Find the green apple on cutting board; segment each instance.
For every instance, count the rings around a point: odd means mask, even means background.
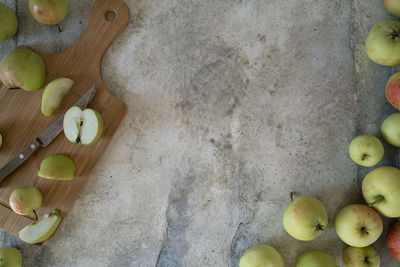
[[[31,186],[23,186],[14,190],[11,195],[9,200],[10,206],[15,213],[22,215],[26,215],[39,208],[42,204],[42,200],[43,200],[41,192],[35,187]]]
[[[18,21],[16,16],[13,10],[6,5],[2,3],[0,3],[0,42],[4,41],[14,36],[17,31],[18,27]]]
[[[5,56],[0,62],[0,79],[3,84],[10,88],[21,88],[27,91],[32,91],[40,89],[43,85],[45,81],[46,75],[45,63],[44,62],[40,55],[31,50],[26,48],[20,47],[21,48],[16,48],[13,52]]]
[[[3,247],[1,248],[0,249],[0,267],[21,267],[22,265],[22,256],[21,252],[17,249],[13,247]]]
[[[64,155],[53,155],[45,158],[41,163],[39,171],[38,176],[43,178],[59,180],[72,180],[75,175],[75,170],[76,168],[74,162],[68,157]]]
[[[29,8],[32,15],[37,21],[43,24],[48,24],[52,25],[60,23],[67,15],[68,7],[68,0],[29,0]]]
[[[245,252],[240,259],[239,267],[254,267],[258,266],[271,267],[284,267],[284,263],[283,259],[279,253],[276,249],[268,245],[264,244],[259,244],[252,247]]]
[[[378,254],[373,248],[369,247],[360,248],[354,247],[347,247],[343,252],[342,258],[344,263],[345,267],[379,267],[380,265],[380,258]]]
[[[38,219],[38,220],[33,222],[19,231],[19,236],[21,240],[28,243],[33,244],[42,242],[50,238],[57,228],[61,221],[61,216],[59,210],[52,210],[50,213],[46,214]]]
[[[309,252],[302,253],[296,260],[295,267],[339,267],[336,263],[335,259],[329,254],[325,252],[319,251],[307,251]]]
[[[73,80],[66,78],[57,78],[49,83],[45,88],[42,97],[42,101],[41,110],[43,115],[47,117],[53,115],[55,111],[61,102],[64,97],[69,91],[73,85]]]

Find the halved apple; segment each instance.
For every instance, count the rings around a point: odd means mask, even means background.
[[[48,117],[54,114],[55,111],[61,102],[64,97],[72,87],[74,82],[68,78],[57,78],[48,84],[44,90],[42,100],[41,110],[44,116]]]
[[[72,180],[75,175],[75,165],[73,161],[68,157],[64,155],[53,155],[45,158],[41,163],[40,170],[39,168],[38,176],[43,178],[59,180]]]
[[[94,110],[90,109],[83,109],[79,107],[75,106],[69,109],[66,113],[64,117],[63,125],[64,129],[64,133],[66,137],[69,141],[77,144],[88,145],[92,145],[96,143],[101,137],[103,129],[104,122],[102,117],[100,113]]]
[[[20,239],[27,243],[33,244],[42,242],[46,240],[54,233],[61,221],[61,216],[59,210],[53,210],[48,214],[46,214],[38,219],[38,220],[33,222],[25,227],[20,231],[19,230],[19,235]]]

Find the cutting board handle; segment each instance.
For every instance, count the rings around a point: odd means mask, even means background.
[[[96,60],[101,60],[105,52],[112,42],[117,39],[120,34],[124,31],[128,24],[130,19],[130,12],[128,6],[121,0],[116,0],[112,1],[106,0],[97,0],[94,5],[86,28],[83,34],[76,44],[70,49],[76,51],[64,51],[68,53],[73,52],[93,59],[93,63],[97,64],[101,62],[95,62]]]

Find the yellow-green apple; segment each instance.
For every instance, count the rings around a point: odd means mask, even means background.
[[[400,17],[400,0],[384,0],[384,2],[385,6],[389,13],[398,17]]]
[[[64,155],[53,155],[45,158],[41,163],[40,170],[39,168],[38,176],[43,178],[59,180],[72,180],[75,175],[75,165],[73,161],[68,157]]]
[[[398,109],[400,109],[400,72],[396,72],[390,77],[386,85],[386,97],[390,104],[394,107]]]
[[[39,22],[43,24],[58,24],[66,17],[68,9],[68,0],[29,0],[29,8],[33,17]]]
[[[21,267],[22,265],[22,255],[19,250],[13,247],[4,247],[0,248],[0,267]]]
[[[284,267],[284,263],[283,259],[279,253],[276,249],[268,245],[264,244],[259,244],[252,247],[245,252],[242,256],[240,260],[239,267],[257,267],[261,266],[266,267]]]
[[[42,97],[42,101],[41,110],[43,115],[47,117],[53,115],[55,111],[61,102],[65,95],[66,95],[73,85],[73,80],[66,78],[57,78],[48,84],[45,88]]]
[[[17,31],[18,27],[18,21],[16,16],[13,10],[6,5],[2,3],[0,3],[0,42],[4,41],[14,36]]]
[[[387,235],[387,242],[389,250],[393,256],[394,257],[398,260],[400,260],[400,222],[397,222],[391,227]]]
[[[303,196],[296,199],[289,205],[284,214],[283,219],[283,224],[286,231],[293,237],[299,240],[305,241],[309,241],[314,239],[318,237],[325,230],[328,223],[328,217],[327,212],[325,208],[321,202],[317,199],[313,197],[307,196]]]
[[[369,206],[373,208],[383,215],[391,218],[400,217],[400,170],[396,168],[389,166],[381,166],[368,173],[365,177],[362,183],[362,192],[365,199]]]
[[[41,206],[42,202],[42,195],[40,191],[36,187],[30,186],[23,186],[14,190],[11,195],[9,199],[9,203],[12,210],[18,214],[22,215],[26,215],[37,209]]]
[[[53,210],[49,213],[44,215],[37,220],[33,222],[19,231],[19,235],[20,239],[27,243],[33,244],[42,242],[46,240],[51,237],[56,230],[61,221],[61,216],[58,210]]]
[[[325,252],[317,251],[310,251],[302,253],[298,258],[297,258],[295,263],[295,267],[339,267],[336,263],[335,259],[329,254]]]
[[[356,204],[352,204],[345,207],[338,212],[335,218],[335,229],[337,234],[343,242],[351,246],[356,247],[365,247],[370,245],[376,241],[379,237],[383,230],[383,224],[381,219],[378,213],[370,207],[363,205]]]
[[[368,57],[376,63],[387,66],[392,66],[400,64],[400,21],[389,20],[387,21],[381,22],[374,25],[367,36],[365,45]]]
[[[370,135],[360,135],[353,139],[349,147],[349,154],[352,160],[358,164],[365,167],[370,167],[375,165],[381,161],[383,157],[384,153],[384,149],[382,144],[380,140],[374,136]]]
[[[71,142],[78,144],[87,145],[93,145],[101,138],[103,129],[104,122],[102,117],[100,113],[94,110],[90,109],[83,109],[79,107],[75,106],[69,109],[65,114],[63,124],[65,137]]]
[[[380,259],[378,254],[373,248],[369,247],[360,248],[354,247],[347,247],[344,251],[342,257],[345,267],[379,267],[380,265]]]
[[[381,130],[383,138],[390,144],[395,146],[400,147],[400,113],[396,113],[389,115],[384,121],[381,126]]]
[[[46,75],[45,65],[43,60],[41,56],[31,50],[26,48],[21,47],[16,49],[11,53],[5,56],[0,62],[0,79],[3,83],[5,85],[10,88],[22,88],[27,91],[32,91],[40,89],[43,85],[45,81]]]

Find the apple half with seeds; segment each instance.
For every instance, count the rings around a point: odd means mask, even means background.
[[[42,242],[48,239],[54,233],[61,221],[61,216],[59,210],[52,210],[50,213],[46,214],[38,219],[38,220],[33,222],[25,227],[19,232],[19,236],[21,240],[27,243],[34,244]]]
[[[76,106],[72,106],[66,113],[64,117],[63,125],[65,137],[71,142],[88,146],[94,144],[101,138],[103,129],[104,122],[102,117],[100,113],[92,109],[83,109]]]
[[[43,115],[47,117],[53,115],[55,111],[58,107],[64,97],[72,87],[74,82],[68,78],[57,78],[48,84],[44,90],[42,98],[42,102],[41,109]]]
[[[76,168],[74,162],[68,157],[64,155],[53,155],[45,158],[41,163],[40,170],[39,168],[38,176],[43,178],[59,180],[72,180],[74,177]]]

